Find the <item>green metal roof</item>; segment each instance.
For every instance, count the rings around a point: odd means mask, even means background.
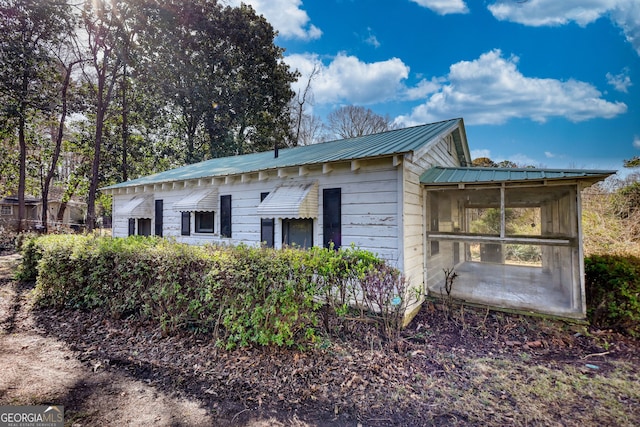
[[[420,182],[426,185],[471,184],[513,182],[519,182],[547,180],[586,179],[596,181],[602,180],[611,175],[616,173],[616,171],[603,170],[585,170],[571,169],[567,170],[553,169],[521,168],[500,168],[478,167],[441,167],[437,166],[431,168],[423,173],[420,178]]]
[[[280,149],[277,159],[272,151],[213,159],[124,182],[103,188],[107,190],[133,186],[212,177],[220,177],[230,175],[248,173],[280,168],[317,164],[322,163],[388,156],[412,152],[430,142],[435,138],[461,124],[462,119],[457,118],[450,120],[353,138],[297,147]]]

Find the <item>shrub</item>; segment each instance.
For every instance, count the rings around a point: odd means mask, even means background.
[[[640,336],[640,259],[633,256],[601,255],[593,255],[585,259],[585,279],[588,316],[593,325],[603,328],[609,328],[622,331],[636,337]]]
[[[50,235],[24,239],[22,245],[23,259],[20,276],[24,280],[36,280],[35,297],[41,306],[87,309],[101,308],[116,318],[135,315],[157,322],[165,333],[171,334],[183,329],[209,334],[227,348],[252,345],[276,345],[281,346],[304,345],[317,340],[321,306],[328,307],[344,322],[349,311],[348,304],[360,306],[360,321],[374,319],[379,323],[381,331],[389,337],[400,327],[405,298],[404,282],[398,270],[391,268],[371,253],[352,247],[339,250],[316,248],[306,251],[295,249],[278,250],[243,246],[191,246],[153,237],[132,236],[124,239],[103,238],[93,235]]]
[[[231,251],[226,268],[219,270],[225,283],[224,306],[222,312],[222,324],[227,332],[226,347],[238,345],[245,346],[249,344],[290,346],[294,344],[315,339],[316,335],[315,328],[318,323],[317,311],[320,305],[314,298],[317,292],[317,285],[313,278],[314,271],[308,264],[308,254],[304,251],[292,249],[275,250],[271,249],[240,246]]]
[[[20,234],[16,239],[17,247],[22,256],[22,260],[17,272],[16,277],[18,280],[25,281],[35,281],[37,276],[37,265],[42,256],[42,249],[41,245],[42,241],[37,239],[35,235]]]
[[[1,225],[0,228],[0,254],[7,253],[13,253],[16,248],[16,233],[14,232],[5,230]]]

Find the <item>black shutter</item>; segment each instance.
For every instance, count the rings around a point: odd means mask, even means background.
[[[161,237],[162,237],[163,233],[163,200],[155,200],[155,235]]]
[[[341,190],[340,188],[335,188],[331,189],[323,189],[323,243],[324,247],[329,248],[332,242],[334,246],[334,249],[339,249],[341,245]]]
[[[226,237],[230,238],[232,235],[232,214],[231,199],[231,195],[225,195],[221,196],[220,203],[220,219],[221,223],[220,228],[220,233],[222,237]]]
[[[274,247],[274,218],[261,218],[261,242],[265,244],[267,248],[268,247]],[[262,202],[268,196],[269,192],[262,192],[260,198]]]
[[[181,235],[185,236],[189,236],[190,234],[190,226],[191,212],[181,212]]]
[[[135,235],[135,228],[136,220],[133,218],[129,218],[128,221],[128,235],[130,236]]]

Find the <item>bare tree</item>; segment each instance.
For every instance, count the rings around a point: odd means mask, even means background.
[[[326,126],[319,116],[311,114],[305,114],[302,118],[302,120],[298,137],[298,145],[309,145],[326,141],[330,138],[329,137]]]
[[[296,94],[290,101],[289,106],[291,114],[292,140],[290,146],[307,145],[313,143],[312,139],[317,127],[318,119],[308,113],[308,107],[313,105],[313,99],[312,82],[320,71],[318,65],[315,63],[313,68],[307,79],[306,85],[303,90],[299,90]]]
[[[328,128],[336,137],[349,138],[382,132],[395,129],[396,126],[388,115],[382,116],[374,112],[370,109],[358,106],[349,105],[338,109],[330,113],[328,117]]]

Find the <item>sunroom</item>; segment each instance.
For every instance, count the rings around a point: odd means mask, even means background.
[[[581,219],[581,190],[611,175],[614,171],[566,170],[498,168],[456,168],[434,167],[425,172],[421,177],[426,202],[425,249],[426,283],[429,295],[440,297],[450,297],[464,302],[520,311],[527,311],[573,318],[584,318],[586,313],[585,301]],[[451,285],[447,286],[447,272]]]

